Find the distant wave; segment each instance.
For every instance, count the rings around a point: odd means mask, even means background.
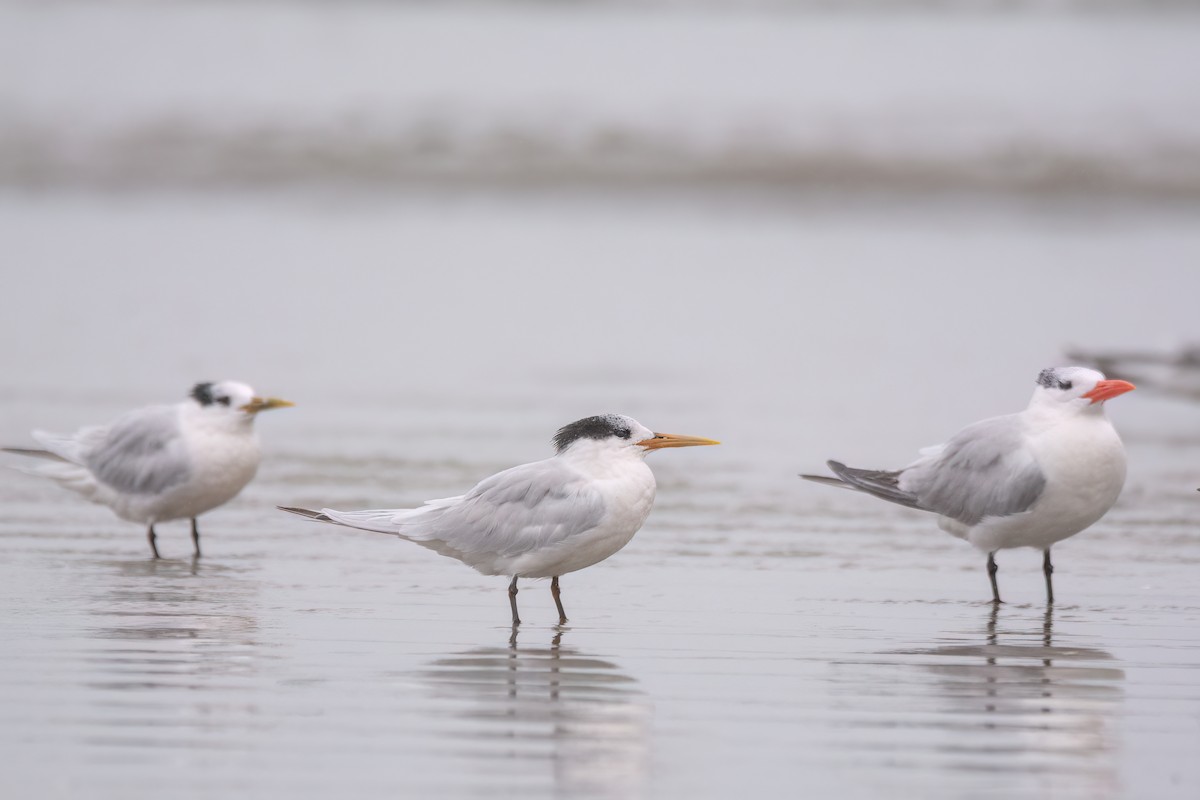
[[[760,132],[722,133],[598,124],[555,127],[533,121],[484,124],[430,117],[399,126],[368,126],[352,123],[317,127],[265,122],[218,129],[178,119],[149,122],[104,133],[76,134],[67,125],[9,122],[0,129],[0,186],[66,186],[191,187],[207,185],[266,185],[301,182],[385,186],[414,182],[568,184],[721,184],[787,188],[843,188],[918,190],[965,189],[1030,192],[1096,192],[1200,197],[1200,140],[1160,138],[1145,134],[1123,140],[1058,137],[1015,130],[935,142],[916,131],[897,131],[895,136],[793,135]]]

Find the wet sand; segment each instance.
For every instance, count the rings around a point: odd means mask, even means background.
[[[21,754],[5,773],[10,792],[48,796],[211,796],[215,794],[325,796],[334,791],[364,796],[725,796],[741,790],[779,797],[795,789],[867,797],[887,790],[908,796],[1188,797],[1198,777],[1191,755],[1198,707],[1197,597],[1186,575],[1197,545],[1135,558],[1130,553],[1162,539],[1170,525],[1120,514],[1058,552],[1060,606],[1044,608],[1035,553],[1003,553],[1001,578],[1010,602],[996,611],[988,602],[982,561],[926,525],[894,514],[791,517],[774,532],[726,530],[695,522],[684,487],[665,488],[662,506],[631,547],[604,565],[563,579],[570,624],[559,629],[545,582],[528,582],[520,595],[526,625],[509,630],[503,580],[478,577],[455,563],[387,538],[294,524],[255,507],[286,490],[276,466],[237,507],[211,516],[205,558],[190,560],[185,528],[166,526],[160,546],[176,557],[150,562],[139,534],[74,508],[51,520],[52,497],[4,526],[4,640],[5,750]]]

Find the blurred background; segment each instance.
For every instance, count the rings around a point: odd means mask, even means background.
[[[21,709],[5,736],[30,748],[12,783],[24,793],[98,785],[122,798],[160,792],[175,765],[211,770],[179,791],[318,792],[347,779],[363,796],[414,787],[371,760],[451,703],[450,719],[398,763],[436,758],[447,772],[421,790],[469,796],[515,735],[554,745],[553,770],[536,743],[498,786],[538,794],[719,794],[803,784],[863,796],[899,786],[921,796],[1194,796],[1198,772],[1180,752],[1195,736],[1198,594],[1178,565],[1200,562],[1195,509],[1200,472],[1195,344],[1200,338],[1200,4],[1191,0],[446,0],[0,1],[0,270],[7,300],[0,328],[0,442],[26,445],[31,427],[70,430],[149,402],[175,402],[198,380],[240,379],[298,406],[259,421],[268,456],[258,481],[214,520],[202,570],[144,569],[141,532],[27,477],[5,477],[8,637],[23,654],[4,691]],[[571,577],[569,606],[594,626],[534,652],[527,663],[586,676],[545,690],[553,704],[489,706],[482,698],[513,698],[502,586],[431,554],[300,526],[269,512],[274,503],[397,506],[457,493],[494,470],[547,455],[554,429],[582,415],[627,412],[655,429],[720,438],[724,446],[655,457],[662,491],[646,530],[610,564]],[[1014,554],[1005,577],[1032,607],[987,621],[981,557],[915,513],[798,482],[831,456],[864,466],[896,466],[974,420],[1023,408],[1043,366],[1093,360],[1142,389],[1109,405],[1130,449],[1130,482],[1119,506],[1097,529],[1062,546],[1060,594],[1080,604],[1043,620],[1036,554]],[[1009,705],[979,700],[965,687],[997,682],[994,649],[1005,629],[1029,650]],[[1050,721],[1025,701],[1067,673],[1046,669],[1052,630],[1078,657]],[[459,667],[507,677],[464,712]],[[451,739],[512,714],[527,721],[461,753]],[[606,669],[637,691],[594,694]],[[305,735],[264,745],[260,732],[289,726]],[[255,753],[252,763],[217,758],[228,747]],[[912,739],[889,734],[895,718],[910,720]],[[72,764],[48,782],[46,764]]]
[[[841,415],[863,432],[864,453],[910,454],[909,436],[887,451],[896,423],[932,406],[961,423],[1023,403],[1032,375],[1070,350],[1172,350],[1200,338],[1195,306],[1200,248],[1200,16],[1194,3],[1121,0],[854,0],[488,2],[0,2],[0,210],[10,308],[3,318],[5,392],[14,404],[61,402],[72,392],[115,409],[141,398],[178,397],[194,380],[233,377],[303,401],[310,415],[369,401],[544,405],[527,430],[543,440],[560,422],[609,407],[744,440],[769,406],[789,420],[783,444],[829,448],[813,419]]]

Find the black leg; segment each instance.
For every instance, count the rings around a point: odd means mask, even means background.
[[[559,615],[559,625],[566,624],[568,621],[560,598],[561,592],[559,586],[559,577],[553,576],[551,586],[551,592],[557,607]]]
[[[156,534],[152,523],[148,528],[147,535],[148,541],[152,550],[153,556],[155,559],[159,559],[160,557],[156,544]]]
[[[514,628],[521,624],[518,613],[516,598],[518,593],[517,582],[517,576],[514,575],[511,582],[508,590],[512,615],[512,623]]]
[[[194,557],[198,559],[201,555],[199,540],[199,536],[198,523],[196,518],[191,518],[191,534],[194,546]]]
[[[1001,603],[996,576],[998,569],[994,559],[995,551],[988,552],[987,569],[993,594],[993,602],[997,604]]]
[[[1054,604],[1054,597],[1052,581],[1052,576],[1054,569],[1051,562],[1050,547],[1044,550],[1043,570],[1045,578],[1047,594],[1047,604]]]

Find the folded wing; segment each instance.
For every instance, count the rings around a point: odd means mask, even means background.
[[[284,509],[320,520],[322,516],[337,524],[398,535],[479,568],[493,559],[512,557],[562,541],[594,529],[603,519],[605,508],[603,498],[581,474],[553,458],[505,470],[482,481],[465,495],[428,502],[420,508],[342,512],[328,508],[318,512]]]
[[[930,511],[968,526],[976,525],[985,518],[1010,516],[1029,510],[1043,494],[1046,480],[1025,438],[1020,416],[1012,415],[982,421],[964,429],[943,445],[922,451],[922,457],[903,469],[894,471],[856,469],[834,461],[827,462],[838,478],[804,475],[808,479],[863,491],[885,500],[917,509]]]
[[[920,507],[968,525],[974,525],[986,518],[1011,516],[1029,510],[1041,496],[1047,482],[1026,439],[1020,416],[1012,415],[982,421],[966,428],[946,443],[945,447],[920,459],[902,471],[898,483],[900,489],[915,496]]]
[[[191,463],[183,437],[177,408],[170,406],[156,406],[131,412],[121,417],[109,427],[85,429],[73,437],[38,436],[39,440],[50,450],[73,462],[86,466],[98,481],[118,491],[133,494],[156,494],[186,481],[191,473]]]

